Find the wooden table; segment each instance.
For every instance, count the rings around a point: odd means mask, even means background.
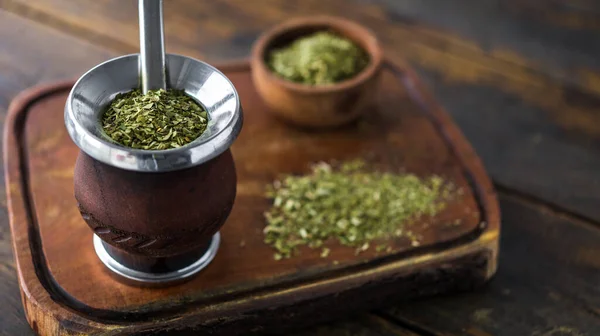
[[[503,220],[501,252],[498,274],[490,284],[478,292],[429,299],[416,302],[398,302],[395,306],[303,332],[307,335],[514,335],[551,336],[600,335],[600,5],[590,0],[501,0],[404,0],[255,0],[170,0],[165,2],[165,19],[168,51],[212,61],[244,57],[259,32],[288,17],[321,13],[343,15],[371,27],[381,39],[391,60],[405,58],[417,69],[478,151],[499,191]],[[8,103],[20,91],[34,84],[78,76],[93,65],[117,55],[136,52],[138,43],[137,9],[135,0],[0,0],[0,121],[4,120]],[[0,216],[0,335],[32,335],[22,310],[10,240],[5,193],[2,185]]]

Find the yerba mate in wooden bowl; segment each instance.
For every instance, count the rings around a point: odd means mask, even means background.
[[[367,113],[369,108],[374,103],[382,62],[382,51],[375,36],[365,28],[348,20],[334,17],[320,16],[292,20],[279,25],[263,34],[254,45],[251,60],[253,81],[259,93],[274,114],[284,120],[300,126],[311,127],[326,127],[337,126],[353,121],[363,113]]]

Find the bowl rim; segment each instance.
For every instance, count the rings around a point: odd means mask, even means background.
[[[381,66],[383,62],[383,52],[378,39],[372,31],[359,23],[341,17],[325,15],[305,17],[297,17],[283,22],[266,31],[257,39],[252,49],[252,55],[253,66],[259,67],[259,69],[268,79],[287,89],[301,93],[329,93],[343,91],[357,86],[374,77]],[[280,77],[274,73],[266,64],[264,60],[267,51],[267,47],[283,35],[290,32],[311,27],[326,27],[351,40],[358,44],[369,56],[369,64],[354,77],[333,84],[323,85],[309,85],[290,81]],[[351,38],[345,32],[349,30],[357,31],[357,37]]]
[[[155,173],[174,171],[193,167],[209,161],[227,150],[239,135],[243,124],[243,111],[239,95],[231,80],[222,72],[210,64],[188,56],[170,53],[165,53],[167,65],[171,60],[178,59],[200,64],[221,76],[231,87],[236,105],[233,116],[216,132],[205,138],[200,137],[180,147],[161,150],[148,150],[132,148],[120,145],[98,136],[92,132],[75,117],[75,110],[73,106],[74,96],[81,85],[86,79],[112,63],[122,62],[129,59],[139,59],[139,53],[116,56],[96,65],[79,77],[72,87],[65,103],[64,112],[64,119],[67,132],[77,147],[91,157],[110,166],[131,171]],[[203,103],[192,97],[204,106]]]

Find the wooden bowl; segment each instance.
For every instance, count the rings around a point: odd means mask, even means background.
[[[259,93],[272,112],[282,119],[300,126],[311,127],[325,127],[338,126],[354,120],[367,110],[374,103],[382,65],[382,51],[376,37],[367,29],[353,22],[340,18],[325,16],[294,19],[283,23],[264,33],[257,41],[253,47],[251,61],[253,81]],[[308,35],[318,31],[332,31],[351,40],[367,52],[369,59],[369,64],[362,71],[352,78],[330,85],[310,85],[292,82],[278,76],[269,68],[266,62],[269,53],[272,49],[284,46],[300,37]]]

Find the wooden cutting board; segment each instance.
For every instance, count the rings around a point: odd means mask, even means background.
[[[73,194],[73,168],[78,149],[68,137],[63,120],[64,102],[73,82],[52,84],[31,89],[19,95],[11,105],[5,131],[4,154],[12,235],[24,307],[30,325],[40,335],[79,334],[125,335],[197,335],[201,333],[232,335],[266,331],[283,331],[336,318],[355,311],[371,309],[394,301],[475,288],[489,279],[496,270],[500,221],[497,200],[491,183],[478,157],[445,111],[434,102],[409,67],[386,63],[378,103],[355,124],[329,131],[308,131],[289,126],[272,117],[253,88],[248,62],[240,62],[219,66],[238,89],[244,110],[245,123],[242,133],[232,148],[238,172],[238,195],[231,215],[221,231],[222,245],[213,263],[190,281],[173,287],[154,289],[133,287],[115,280],[96,257],[92,245],[92,233],[80,217]],[[307,173],[312,162],[353,159],[360,157],[385,170],[410,172],[423,176],[437,174],[461,187],[463,195],[450,203],[446,209],[433,218],[423,218],[409,224],[421,240],[418,246],[403,238],[395,239],[391,252],[377,252],[374,248],[356,256],[355,249],[328,242],[331,252],[328,258],[320,258],[320,250],[303,249],[297,257],[277,261],[273,259],[274,250],[263,242],[264,212],[270,205],[264,195],[264,187],[282,174]]]

